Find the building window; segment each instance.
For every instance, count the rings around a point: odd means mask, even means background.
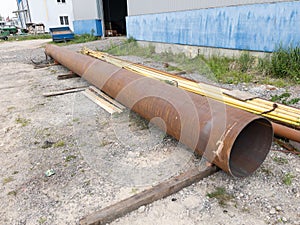
[[[69,25],[69,23],[68,16],[61,16],[59,17],[60,19],[60,24],[63,25]]]
[[[57,0],[58,3],[66,3],[66,0]]]

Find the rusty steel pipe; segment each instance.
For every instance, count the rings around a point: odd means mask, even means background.
[[[273,136],[273,130],[270,122],[265,118],[225,105],[221,103],[196,94],[185,91],[165,83],[149,78],[141,76],[135,73],[96,59],[70,51],[64,48],[52,45],[46,45],[46,54],[52,57],[58,62],[66,67],[103,91],[146,119],[152,122],[172,136],[189,147],[196,152],[225,171],[236,177],[244,177],[249,175],[253,172],[262,164],[270,149]]]
[[[275,135],[286,138],[292,141],[296,141],[296,142],[300,143],[300,130],[297,130],[280,124],[272,122],[272,125]]]

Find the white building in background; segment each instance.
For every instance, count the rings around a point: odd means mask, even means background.
[[[74,29],[73,25],[74,17],[72,0],[42,0],[44,1],[38,0],[28,0],[31,17],[31,22],[36,23],[43,23],[45,26],[45,30],[48,31],[50,27],[67,26],[69,26],[73,31]]]
[[[92,33],[97,36],[102,36],[105,30],[116,30],[118,34],[126,34],[126,25],[125,18],[127,15],[127,0],[17,0],[19,18],[24,29],[28,23],[43,24],[45,25],[45,32],[49,31],[49,28],[63,26],[69,26],[74,32],[76,34]]]

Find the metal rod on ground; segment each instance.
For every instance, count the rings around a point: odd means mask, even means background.
[[[68,88],[63,90],[50,92],[46,93],[43,93],[44,98],[45,97],[49,97],[61,95],[72,93],[83,91],[88,87],[75,87],[73,88]]]
[[[273,123],[272,121],[272,125],[275,134],[281,137],[284,137],[290,140],[295,141],[300,143],[300,131],[277,123]]]
[[[175,193],[188,186],[199,181],[204,178],[209,176],[217,171],[217,166],[209,166],[203,169],[195,168],[190,170],[170,179],[163,182],[149,189],[116,203],[112,205],[90,214],[81,219],[80,222],[81,225],[102,225],[108,223],[133,211],[144,205],[146,205]]]

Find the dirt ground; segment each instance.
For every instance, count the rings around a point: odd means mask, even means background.
[[[78,224],[81,217],[141,191],[199,163],[199,159],[187,148],[128,110],[120,114],[111,116],[84,96],[81,92],[46,98],[42,94],[46,92],[72,87],[89,86],[87,82],[79,78],[64,80],[57,80],[57,75],[68,73],[68,70],[59,65],[35,70],[31,60],[38,61],[44,59],[43,47],[48,40],[29,41],[0,43],[0,191],[0,224],[7,225],[20,224]],[[242,179],[234,178],[221,171],[168,197],[141,208],[111,223],[113,225],[147,225],[170,224],[174,225],[195,224],[300,224],[300,157],[292,154],[271,151],[262,166],[252,176]],[[90,43],[67,46],[77,52],[83,45],[93,49],[104,49],[112,43],[119,44],[123,38],[112,38]],[[231,88],[236,88],[262,92],[269,91],[260,86],[243,85]],[[299,96],[299,86],[291,87],[295,96]],[[55,173],[51,176],[44,175],[50,170]],[[161,64],[151,62],[154,67],[159,68]],[[215,191],[221,192],[214,198],[207,195],[219,193]],[[274,143],[271,149],[280,150]]]

